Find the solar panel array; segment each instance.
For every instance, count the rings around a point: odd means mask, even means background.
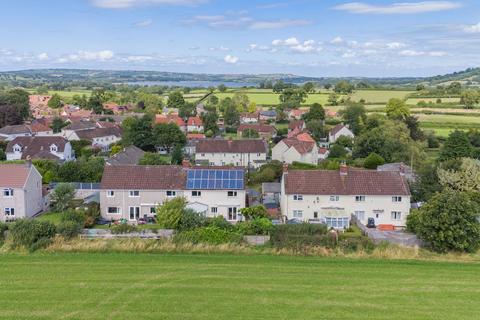
[[[228,189],[244,189],[244,170],[232,170],[210,169],[190,169],[187,173],[187,189],[201,189],[205,190]]]

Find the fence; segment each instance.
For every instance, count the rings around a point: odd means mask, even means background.
[[[100,183],[88,183],[76,182],[72,182],[68,184],[70,184],[77,190],[99,190],[101,185]],[[56,182],[51,182],[49,185],[50,188],[53,189],[60,183]]]

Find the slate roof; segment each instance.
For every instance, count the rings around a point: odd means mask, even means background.
[[[337,125],[333,128],[330,130],[330,134],[333,135],[337,134],[337,133],[345,127],[346,127],[346,126],[342,124],[339,124]]]
[[[32,159],[51,159],[58,160],[58,157],[50,153],[50,146],[53,144],[57,146],[58,150],[57,152],[62,153],[65,149],[65,145],[69,142],[65,138],[58,136],[36,136],[32,137],[17,137],[11,141],[7,145],[6,152],[14,152],[13,148],[16,144],[22,147],[22,159],[26,159],[28,156]]]
[[[325,170],[300,170],[288,171],[285,175],[284,184],[285,182],[285,193],[290,194],[330,195],[410,195],[410,191],[407,183],[403,176],[395,172],[382,172],[374,170],[365,170],[348,168],[347,175],[341,175],[339,171]]]
[[[121,129],[117,127],[109,127],[105,128],[97,128],[85,130],[75,131],[76,134],[80,139],[85,140],[91,141],[95,138],[110,136],[122,137],[121,136]]]
[[[106,161],[107,164],[112,165],[135,165],[139,163],[139,162],[143,157],[145,153],[143,150],[137,147],[132,145],[125,148],[120,152],[114,155],[108,159]]]
[[[237,131],[240,132],[242,132],[248,129],[251,129],[256,131],[259,133],[268,133],[272,134],[277,131],[276,130],[275,127],[265,124],[242,124],[238,127]]]
[[[263,140],[259,139],[253,139],[231,140],[209,139],[205,139],[203,140],[199,140],[196,146],[196,153],[267,153],[267,145]]]
[[[0,164],[0,187],[7,188],[23,188],[27,180],[29,174],[32,167],[25,164]]]
[[[275,182],[265,182],[267,183],[262,183],[262,193],[280,193],[281,191],[281,183]]]
[[[31,134],[31,130],[30,130],[29,126],[25,125],[26,124],[22,124],[20,125],[11,125],[3,127],[0,130],[0,134],[4,135],[27,134]]]
[[[94,122],[86,121],[76,121],[74,122],[73,122],[64,127],[63,130],[67,130],[78,131],[91,129],[96,128],[96,124]]]

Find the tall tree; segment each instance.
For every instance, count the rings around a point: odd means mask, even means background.
[[[22,116],[19,111],[18,108],[13,105],[1,105],[0,103],[0,128],[1,128],[8,125],[14,125],[21,124],[23,121]]]
[[[357,135],[364,129],[364,126],[367,119],[366,110],[363,104],[359,103],[354,103],[350,102],[345,108],[346,109],[339,111],[345,123],[348,124],[353,133]]]
[[[134,117],[130,117],[124,120],[122,124],[123,132],[122,141],[124,145],[134,145],[146,151],[151,151],[155,150],[154,145],[155,145],[152,132],[153,128],[153,121],[152,116],[147,114],[140,118]]]
[[[218,119],[218,115],[216,112],[212,111],[209,111],[201,115],[205,133],[209,132],[212,134],[210,135],[215,135],[218,133],[219,129],[217,123]]]
[[[225,124],[231,126],[239,125],[238,124],[240,119],[240,115],[238,110],[233,103],[225,103],[224,118]]]
[[[63,104],[62,100],[59,94],[55,93],[51,96],[51,97],[48,102],[48,106],[51,108],[56,109],[60,108],[64,105]]]
[[[335,92],[344,94],[348,94],[353,92],[354,88],[354,86],[350,83],[347,81],[342,80],[335,85],[334,90]]]
[[[313,103],[310,108],[308,112],[303,115],[303,117],[306,122],[313,121],[320,121],[325,119],[325,111],[321,104],[317,103]]]
[[[5,105],[14,106],[17,110],[18,113],[23,120],[27,120],[30,115],[29,100],[29,93],[22,89],[14,89],[0,94],[0,105]]]
[[[396,120],[405,120],[410,114],[410,109],[403,100],[397,98],[393,98],[388,101],[388,102],[386,106],[386,113],[388,118]]]
[[[473,149],[467,134],[463,131],[456,130],[451,132],[441,149],[439,157],[439,161],[445,161],[451,159],[459,158],[464,157],[471,157]]]
[[[168,97],[167,106],[170,108],[182,108],[185,103],[185,101],[181,92],[179,91],[174,91],[170,93]]]
[[[172,123],[166,124],[156,124],[153,129],[153,137],[154,143],[156,147],[161,147],[165,149],[169,152],[176,146],[184,147],[186,140],[186,136],[176,124]]]

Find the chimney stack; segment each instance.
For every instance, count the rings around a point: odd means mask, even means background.
[[[399,168],[399,172],[401,176],[404,176],[406,171],[406,169],[404,163],[402,163],[404,162],[400,163]]]
[[[289,167],[288,163],[284,163],[283,166],[283,173],[288,173],[288,167]]]
[[[26,168],[30,168],[32,166],[32,162],[30,154],[29,156],[28,154],[26,158],[25,165],[28,167]]]
[[[182,167],[187,168],[191,167],[190,166],[190,161],[187,159],[183,159],[182,162]]]
[[[348,167],[345,162],[342,162],[340,165],[339,171],[341,176],[347,176],[348,174]]]

